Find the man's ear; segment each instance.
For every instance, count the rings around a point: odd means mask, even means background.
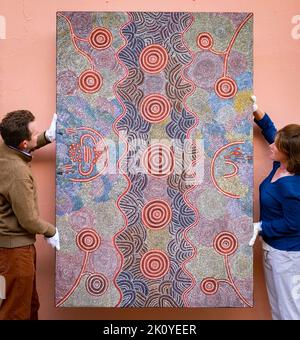
[[[20,150],[26,150],[28,146],[28,142],[25,140],[21,142],[18,147]]]

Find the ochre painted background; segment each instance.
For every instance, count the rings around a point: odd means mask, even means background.
[[[35,114],[42,131],[47,128],[55,111],[56,81],[55,62],[56,54],[55,49],[56,11],[179,11],[211,11],[254,12],[254,87],[259,105],[269,113],[279,128],[291,122],[299,123],[300,63],[300,40],[293,39],[291,32],[294,26],[291,19],[300,13],[300,0],[251,0],[163,0],[142,1],[138,0],[42,0],[0,0],[0,15],[6,18],[6,40],[0,40],[0,118],[9,111],[21,108],[28,108]],[[54,304],[54,271],[55,253],[40,236],[37,243],[38,259],[38,287],[41,305],[40,319],[196,319],[270,319],[270,312],[265,289],[261,258],[260,244],[256,243],[254,257],[255,307],[251,309],[204,309],[200,308],[190,309],[142,309],[67,308],[55,309]],[[38,182],[40,211],[43,218],[54,223],[55,219],[55,146],[51,145],[35,153],[32,168]],[[255,221],[259,217],[258,185],[271,168],[271,162],[268,158],[268,149],[259,132],[255,129],[254,153],[255,179]]]

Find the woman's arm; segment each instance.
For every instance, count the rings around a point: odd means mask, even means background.
[[[261,128],[263,136],[267,141],[269,144],[273,144],[275,140],[275,135],[276,137],[277,130],[273,122],[270,118],[267,113],[264,113],[263,116],[264,117],[258,120],[255,116],[254,122]],[[263,114],[260,113],[263,111],[259,110],[261,112],[257,114],[259,117]]]
[[[268,115],[258,107],[257,102],[256,96],[252,95],[251,99],[253,103],[253,114],[255,123],[261,128],[262,132],[263,135],[268,142],[270,144],[274,143],[277,130],[274,124]]]
[[[253,112],[254,117],[258,122],[259,120],[260,122],[261,118],[262,120],[265,114],[265,112],[258,108],[257,109],[257,110]]]

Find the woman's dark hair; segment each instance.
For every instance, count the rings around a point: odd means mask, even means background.
[[[277,132],[275,143],[279,151],[280,151],[286,154],[288,159],[287,166],[287,170],[291,173],[300,173],[300,125],[296,124],[291,124],[286,126]]]
[[[35,117],[30,111],[26,110],[18,110],[11,112],[7,113],[3,119],[0,125],[0,129],[1,135],[6,145],[12,146],[17,148],[22,141],[27,140],[31,140],[31,133],[28,126],[30,122],[34,121]]]

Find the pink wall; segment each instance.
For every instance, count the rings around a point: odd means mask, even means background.
[[[299,123],[300,38],[300,25],[292,24],[292,18],[300,14],[300,0],[226,0],[162,0],[141,1],[137,0],[87,0],[83,1],[69,0],[1,0],[0,5],[0,118],[9,111],[21,108],[28,108],[35,114],[42,130],[49,126],[55,107],[56,84],[55,73],[55,23],[56,11],[74,10],[79,11],[201,11],[245,11],[254,12],[254,54],[255,90],[260,106],[271,114],[278,127],[294,122]],[[269,319],[270,315],[262,270],[260,245],[256,244],[254,257],[255,295],[255,307],[251,309],[131,309],[127,310],[82,308],[78,309],[66,308],[58,309],[54,308],[54,270],[55,256],[54,251],[47,246],[43,239],[39,238],[37,243],[38,253],[38,286],[41,304],[40,319]],[[51,222],[55,222],[55,146],[51,145],[35,153],[33,168],[39,188],[39,203],[42,217]],[[255,131],[255,220],[259,213],[257,192],[259,184],[270,168],[271,164],[267,157],[268,150],[258,131]],[[2,40],[4,33],[2,23],[6,21],[6,39]],[[294,38],[291,34],[294,26]]]

